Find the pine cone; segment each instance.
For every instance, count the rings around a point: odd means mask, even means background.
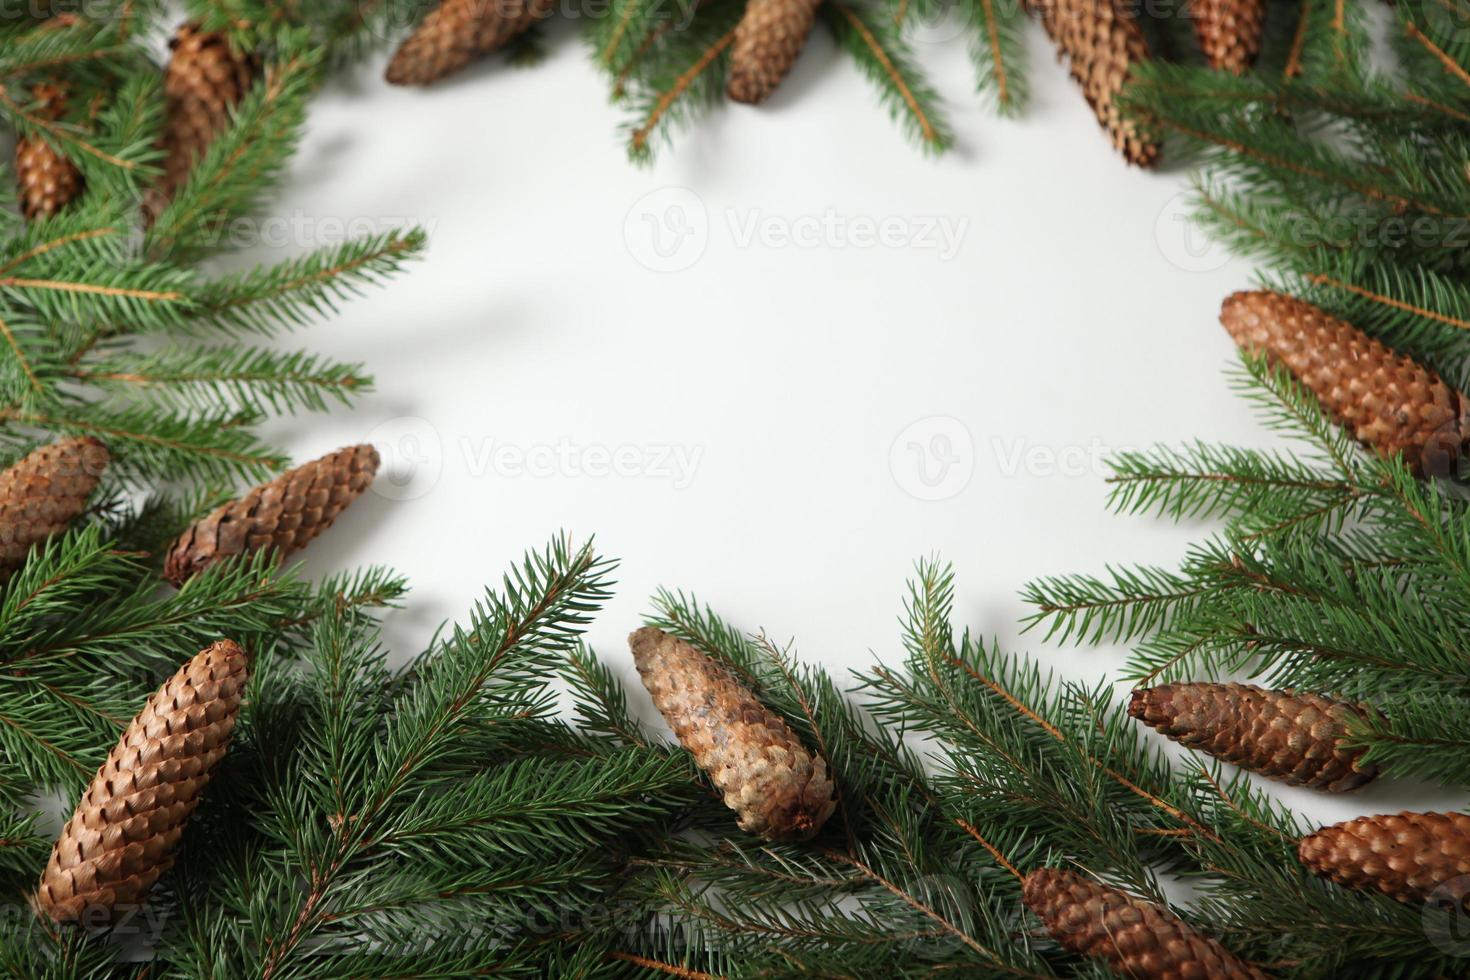
[[[773,840],[802,840],[814,836],[836,808],[835,791],[824,758],[808,751],[785,722],[766,707],[725,668],[684,641],[650,626],[631,633],[629,640],[636,667],[657,708],[723,795],[725,804],[737,813],[740,828]]]
[[[219,559],[273,547],[280,559],[306,546],[332,523],[370,485],[380,463],[377,451],[371,445],[358,445],[339,450],[287,472],[223,506],[193,524],[172,544],[165,562],[164,577],[177,587]]]
[[[1201,934],[1164,908],[1066,870],[1041,867],[1026,876],[1023,886],[1023,901],[1057,942],[1077,954],[1103,960],[1119,975],[1142,980],[1235,980],[1265,980],[1264,973],[1235,956],[1218,942]]]
[[[1148,60],[1150,56],[1148,44],[1136,19],[1125,0],[1026,0],[1032,8],[1040,10],[1043,26],[1060,52],[1069,58],[1071,75],[1080,85],[1099,122],[1110,135],[1114,145],[1130,163],[1143,167],[1152,167],[1157,163],[1160,149],[1155,136],[1140,129],[1135,121],[1125,118],[1116,100],[1133,66]]]
[[[815,21],[816,11],[822,0],[749,0],[734,36],[727,89],[728,98],[741,103],[758,104],[770,96],[791,69],[806,43]]]
[[[1351,429],[1355,437],[1387,458],[1402,453],[1406,463],[1420,476],[1453,475],[1470,431],[1470,401],[1430,370],[1386,347],[1351,325],[1299,299],[1269,291],[1233,293],[1222,306],[1221,321],[1240,347],[1254,353],[1263,353],[1287,367],[1316,396],[1326,411],[1339,423]]]
[[[41,908],[57,922],[79,921],[87,925],[102,925],[114,915],[136,907],[172,862],[172,854],[214,768],[229,746],[248,672],[248,656],[237,644],[223,639],[192,658],[154,693],[109,754],[58,839],[40,881],[38,897]]]
[[[1254,62],[1262,44],[1266,11],[1265,0],[1191,0],[1190,11],[1199,44],[1211,67],[1239,75],[1245,73]]]
[[[44,139],[22,136],[15,145],[15,167],[20,193],[22,211],[27,221],[52,216],[81,194],[83,186],[83,175],[70,160]],[[37,115],[41,118],[53,122],[62,118],[66,111],[66,88],[57,84],[39,84],[32,89],[32,96],[39,105]]]
[[[1347,888],[1380,892],[1406,904],[1429,901],[1438,887],[1470,873],[1470,815],[1459,813],[1405,812],[1395,815],[1368,816],[1325,827],[1299,841],[1298,858],[1312,872]]]
[[[396,85],[427,85],[461,69],[481,55],[497,49],[551,13],[555,0],[445,0],[431,11],[395,53],[386,70],[386,81]]]
[[[0,475],[0,584],[21,567],[32,547],[63,531],[84,510],[110,458],[106,447],[98,439],[84,437],[66,439],[33,451]]]
[[[184,23],[169,42],[172,54],[165,73],[166,112],[162,146],[164,153],[163,174],[144,206],[149,218],[156,216],[185,182],[191,170],[217,136],[229,126],[234,108],[249,90],[257,69],[253,60],[233,52],[224,33],[204,32],[194,23]]]
[[[1317,695],[1272,690],[1236,683],[1181,683],[1134,690],[1128,714],[1185,745],[1273,779],[1331,792],[1343,792],[1363,786],[1377,775],[1376,765],[1360,762],[1365,750],[1342,745],[1350,719],[1368,717],[1366,707]]]

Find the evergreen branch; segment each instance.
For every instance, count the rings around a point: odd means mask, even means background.
[[[38,393],[43,390],[42,386],[24,351],[4,318],[0,316],[0,334],[11,348],[18,364],[25,376],[31,388]]]
[[[825,855],[834,862],[851,866],[928,919],[932,920],[945,932],[955,937],[1004,974],[1029,978],[1039,978],[1044,975],[1011,967],[995,952],[985,947],[964,931],[926,904],[857,859],[837,852],[825,851]]]
[[[840,43],[850,52],[864,73],[878,85],[891,114],[902,121],[904,128],[913,133],[926,151],[940,153],[952,144],[952,135],[934,107],[937,97],[922,79],[897,28],[881,20],[864,17],[854,6],[830,0],[823,7]]]
[[[630,138],[630,153],[636,160],[645,158],[650,154],[649,140],[652,133],[658,128],[674,105],[689,91],[696,81],[713,65],[734,41],[735,33],[733,27],[703,50],[698,59],[681,74],[675,78],[670,86],[659,94],[653,105],[644,115],[642,121],[632,132]]]
[[[78,380],[115,389],[133,389],[165,407],[206,410],[220,404],[234,404],[256,414],[302,409],[322,411],[332,402],[348,405],[354,396],[371,390],[371,379],[362,373],[360,364],[340,364],[301,352],[281,352],[252,348],[173,347],[148,355],[120,354],[90,362],[85,368],[74,368],[72,373]]]
[[[339,301],[361,294],[364,287],[379,285],[385,278],[401,270],[405,261],[418,257],[426,245],[426,235],[418,228],[367,236],[335,246],[324,247],[295,259],[208,283],[199,291],[188,322],[226,330],[272,334],[281,326],[299,326],[324,313],[335,311]]]
[[[1325,275],[1318,274],[1307,276],[1308,281],[1314,284],[1328,287],[1346,292],[1391,309],[1462,330],[1470,330],[1470,320],[1439,313],[1389,296],[1383,295],[1353,284],[1337,280]]]
[[[304,120],[304,99],[316,76],[321,50],[293,50],[266,67],[263,76],[235,109],[231,126],[218,136],[194,165],[184,186],[180,188],[149,230],[147,253],[153,256],[178,256],[210,251],[220,245],[216,233],[230,217],[248,212],[256,203],[263,189],[280,174],[298,139]]]
[[[118,228],[110,227],[91,228],[54,237],[29,247],[4,263],[0,265],[0,277],[32,260],[58,249],[62,249],[77,243],[94,239],[111,237],[118,233]]]
[[[1445,71],[1470,88],[1470,71],[1451,58],[1443,49],[1438,46],[1412,21],[1405,21],[1404,28],[1406,35],[1426,50],[1444,67]]]
[[[59,146],[87,155],[111,166],[126,171],[131,171],[138,167],[138,162],[121,158],[105,151],[99,147],[75,134],[63,125],[27,111],[10,97],[4,85],[0,85],[0,109],[6,110],[28,127],[45,134],[48,139]]]
[[[244,428],[254,417],[233,412],[221,412],[203,416],[163,415],[155,411],[139,409],[119,411],[90,410],[85,413],[49,414],[11,409],[0,412],[0,419],[51,431],[90,435],[103,439],[114,453],[113,465],[121,472],[146,476],[203,479],[258,479],[285,466],[287,457],[264,446]]]

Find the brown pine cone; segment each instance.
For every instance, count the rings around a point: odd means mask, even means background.
[[[1265,0],[1190,0],[1190,13],[1201,49],[1212,68],[1239,75],[1245,73],[1254,62],[1262,44],[1266,11]]]
[[[1470,873],[1470,815],[1459,813],[1405,812],[1395,815],[1368,816],[1325,827],[1299,841],[1298,858],[1312,872],[1347,888],[1380,892],[1406,904],[1429,901],[1438,887]],[[1454,890],[1452,901],[1464,892],[1463,888]]]
[[[1318,695],[1271,690],[1237,683],[1181,683],[1134,690],[1128,714],[1185,745],[1276,780],[1330,792],[1342,792],[1358,788],[1377,776],[1377,766],[1360,761],[1365,751],[1343,745],[1350,719],[1367,717],[1367,707]]]
[[[177,587],[218,560],[271,547],[281,559],[306,546],[332,523],[370,485],[379,465],[379,454],[370,444],[347,447],[291,470],[224,505],[192,525],[172,545],[165,560],[164,577]]]
[[[1143,167],[1153,167],[1158,161],[1160,150],[1156,137],[1142,130],[1135,121],[1125,118],[1117,100],[1133,66],[1150,59],[1149,47],[1130,5],[1123,0],[1027,0],[1029,6],[1040,11],[1043,26],[1060,52],[1068,57],[1072,78],[1079,83],[1098,120],[1128,162]]]
[[[70,160],[44,139],[22,136],[15,145],[15,167],[20,193],[22,211],[27,221],[54,215],[79,195],[83,187],[83,175]],[[61,119],[66,113],[66,89],[63,85],[46,83],[34,86],[32,94],[38,105],[37,116],[51,122]]]
[[[1142,980],[1266,980],[1263,972],[1239,958],[1216,941],[1201,934],[1165,908],[1066,870],[1042,867],[1025,876],[1022,902],[1037,916],[1054,939],[1073,953],[1103,960],[1119,975]]]
[[[749,0],[734,36],[727,87],[728,98],[741,103],[758,104],[770,96],[791,69],[806,43],[815,21],[816,11],[822,0]]]
[[[32,547],[63,531],[84,510],[110,458],[106,446],[94,437],[68,438],[33,451],[0,475],[0,584],[8,579],[24,562]]]
[[[214,768],[229,746],[248,672],[249,657],[236,643],[223,639],[195,656],[153,694],[108,755],[58,838],[40,882],[38,898],[41,909],[57,922],[78,921],[87,926],[102,926],[115,915],[134,909],[171,864],[173,852]]]
[[[431,10],[395,53],[386,70],[386,81],[396,85],[427,85],[461,69],[481,55],[496,50],[549,14],[554,9],[554,0],[445,0]]]
[[[1223,304],[1220,321],[1242,349],[1267,356],[1290,370],[1316,396],[1326,411],[1339,423],[1351,429],[1355,437],[1387,458],[1403,453],[1404,461],[1420,476],[1452,476],[1470,430],[1470,401],[1430,370],[1388,348],[1351,325],[1302,300],[1268,290],[1233,293]]]
[[[185,182],[191,170],[217,136],[229,126],[234,108],[249,90],[256,72],[254,60],[233,51],[223,33],[202,31],[195,23],[184,23],[169,42],[172,53],[165,74],[166,113],[162,143],[164,172],[144,208],[150,217],[155,216]]]
[[[729,808],[736,811],[740,828],[772,840],[803,840],[814,836],[836,808],[835,791],[825,759],[807,750],[787,724],[764,705],[725,668],[684,641],[650,626],[631,633],[629,640],[636,667],[655,704],[700,767],[707,772]]]

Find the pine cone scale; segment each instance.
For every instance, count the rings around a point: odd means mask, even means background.
[[[82,193],[84,182],[81,172],[65,155],[44,139],[26,135],[17,141],[15,147],[15,167],[23,216],[29,221],[55,215]],[[64,85],[47,83],[34,86],[32,94],[39,107],[38,116],[49,122],[56,122],[66,114],[67,90]]]
[[[82,437],[63,440],[32,452],[0,475],[0,584],[21,567],[32,547],[65,530],[85,509],[110,458],[105,446],[96,438]]]
[[[1470,815],[1461,813],[1405,812],[1394,815],[1367,816],[1325,827],[1303,838],[1298,845],[1298,860],[1312,872],[1346,888],[1379,892],[1404,903],[1423,903],[1435,897],[1436,889],[1470,873]]]
[[[1173,913],[1153,903],[1063,869],[1039,868],[1026,876],[1023,885],[1022,903],[1040,919],[1050,936],[1074,953],[1104,961],[1118,974],[1140,980],[1192,980],[1199,977],[1214,980],[1266,980],[1263,972],[1235,956],[1217,941],[1199,933]]]
[[[1232,294],[1222,306],[1221,322],[1241,348],[1283,365],[1315,395],[1326,412],[1362,442],[1386,458],[1401,454],[1412,471],[1421,476],[1445,476],[1453,474],[1470,436],[1470,399],[1444,382],[1437,374],[1315,306],[1292,297],[1268,290]]]
[[[162,147],[164,151],[163,174],[144,206],[149,217],[156,216],[186,181],[194,165],[231,122],[233,110],[244,97],[252,83],[257,69],[253,59],[235,53],[224,34],[202,31],[196,23],[182,24],[170,42],[172,53],[165,74],[166,111]]]
[[[1158,162],[1160,149],[1156,136],[1140,128],[1134,120],[1125,117],[1118,100],[1134,66],[1150,60],[1150,48],[1133,12],[1123,0],[1028,0],[1029,7],[1040,12],[1042,25],[1060,52],[1067,57],[1072,78],[1080,85],[1101,126],[1107,131],[1114,145],[1130,164],[1150,168]]]
[[[749,0],[741,20],[737,26],[732,48],[727,93],[732,100],[748,104],[759,104],[772,94],[794,65],[806,43],[814,24],[820,0]]]
[[[350,446],[294,469],[224,505],[191,526],[172,544],[165,562],[164,577],[177,586],[221,559],[272,548],[282,559],[303,548],[334,523],[341,513],[369,487],[380,463],[378,453],[371,445]]]
[[[1263,42],[1266,7],[1264,0],[1190,0],[1190,13],[1201,49],[1212,68],[1239,75],[1245,73],[1255,61]]]
[[[1351,720],[1368,716],[1367,707],[1312,694],[1268,690],[1245,684],[1184,683],[1134,690],[1128,714],[1184,745],[1276,780],[1330,792],[1344,792],[1360,787],[1377,776],[1377,767],[1361,760],[1367,750],[1349,748],[1344,743]]]
[[[554,8],[554,0],[445,0],[428,13],[395,53],[386,70],[385,78],[392,85],[428,85],[461,69],[480,56],[498,49],[551,13]]]
[[[801,840],[814,836],[836,808],[835,791],[825,759],[807,750],[790,727],[719,664],[684,641],[650,626],[634,632],[629,639],[636,667],[654,703],[722,795],[726,805],[736,812],[741,828],[772,840]]]
[[[42,910],[57,922],[105,920],[140,903],[171,864],[174,850],[215,766],[228,750],[248,675],[249,657],[237,644],[224,639],[196,655],[157,690],[126,729],[92,781],[55,844],[36,894]]]

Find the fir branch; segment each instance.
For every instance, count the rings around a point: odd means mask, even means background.
[[[418,257],[426,246],[426,236],[420,228],[370,235],[335,246],[326,246],[300,257],[206,283],[197,294],[186,325],[271,335],[281,329],[303,325],[313,318],[336,310],[339,302],[362,294],[365,287],[375,286],[402,269],[405,262]]]
[[[696,97],[701,94],[708,100],[721,82],[722,70],[716,68],[734,40],[734,28],[732,27],[704,47],[697,59],[659,91],[629,135],[629,153],[634,162],[643,162],[651,159],[650,137],[656,132],[667,128],[670,120],[678,117],[670,114],[687,96]],[[702,94],[696,87],[699,82],[704,82]],[[712,69],[715,76],[714,81],[708,81]]]
[[[256,206],[264,190],[279,176],[296,144],[303,124],[306,97],[317,77],[322,51],[294,44],[264,70],[263,76],[234,110],[232,124],[212,142],[150,229],[145,247],[148,255],[176,259],[216,250],[220,244],[219,231],[230,218],[249,213]]]
[[[74,410],[53,414],[16,410],[0,411],[0,420],[53,432],[97,436],[107,443],[113,454],[113,465],[118,473],[142,476],[165,474],[201,481],[242,479],[257,480],[287,465],[286,456],[263,445],[248,429],[259,417],[229,410],[200,414],[166,414],[154,408],[100,409]]]
[[[371,390],[372,382],[356,364],[341,364],[303,352],[283,352],[247,347],[173,347],[149,355],[122,353],[87,361],[84,367],[72,369],[75,379],[160,405],[167,410],[190,409],[206,411],[220,404],[233,405],[257,415],[298,410],[324,411],[332,404],[349,405],[354,398]]]
[[[937,106],[938,98],[921,76],[897,27],[885,19],[866,16],[864,11],[851,5],[831,0],[821,8],[841,45],[849,51],[865,74],[878,85],[882,97],[890,112],[927,152],[941,153],[952,144],[953,137]]]

